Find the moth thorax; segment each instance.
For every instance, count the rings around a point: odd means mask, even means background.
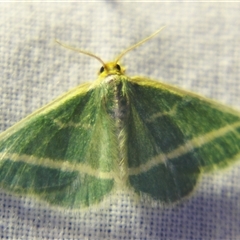
[[[119,122],[123,122],[124,123],[126,119],[127,121],[129,109],[129,104],[127,98],[126,94],[125,96],[122,90],[122,85],[121,81],[120,83],[115,85],[114,92],[114,100],[113,115],[114,119]]]

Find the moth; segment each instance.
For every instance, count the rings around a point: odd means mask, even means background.
[[[239,158],[240,146],[240,113],[213,101],[170,85],[149,79],[145,77],[130,77],[126,75],[124,69],[119,63],[120,59],[128,52],[150,39],[160,32],[161,29],[150,36],[124,51],[113,62],[105,62],[91,53],[73,48],[69,48],[91,56],[100,61],[102,65],[98,77],[95,82],[82,84],[66,93],[13,126],[0,135],[0,187],[12,193],[33,196],[54,205],[69,208],[78,208],[87,207],[102,201],[104,197],[119,189],[128,189],[142,198],[148,198],[161,203],[172,203],[180,200],[192,192],[202,173],[225,166],[232,160]]]

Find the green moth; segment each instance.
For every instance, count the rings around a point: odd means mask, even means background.
[[[69,91],[51,103],[35,112],[4,132],[0,136],[0,187],[10,192],[38,197],[53,205],[69,208],[78,208],[90,206],[101,201],[109,194],[119,189],[128,189],[142,197],[165,203],[173,203],[188,195],[192,192],[200,176],[204,172],[227,165],[230,161],[239,157],[240,149],[240,113],[229,108],[194,94],[160,82],[141,77],[129,77],[124,74],[124,70],[118,63],[124,54],[156,35],[160,30],[126,50],[112,62],[106,63],[96,56],[88,52],[76,50],[97,58],[102,64],[97,80],[93,83],[85,83]]]

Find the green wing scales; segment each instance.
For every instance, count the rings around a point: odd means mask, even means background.
[[[131,99],[131,113],[128,139],[129,179],[131,186],[133,186],[136,192],[140,194],[144,193],[157,200],[170,203],[180,199],[190,193],[194,188],[199,177],[202,172],[206,171],[227,165],[231,160],[239,157],[240,147],[240,117],[239,113],[219,104],[188,92],[178,89],[174,87],[142,78],[134,78],[131,87],[132,96]]]
[[[8,130],[0,136],[0,183],[2,188],[20,194],[34,195],[55,205],[73,208],[88,206],[101,201],[108,194],[118,188],[130,188],[137,194],[162,202],[172,203],[188,195],[194,188],[202,172],[227,165],[231,159],[236,159],[240,151],[240,117],[239,113],[216,103],[198,96],[155,81],[137,77],[129,78],[124,75],[117,74],[108,76],[93,84],[81,85],[25,119]]]
[[[87,206],[101,200],[113,187],[113,177],[104,175],[104,172],[112,171],[113,165],[112,159],[116,158],[117,152],[116,140],[114,134],[114,127],[111,118],[105,116],[102,110],[102,102],[98,100],[102,92],[97,89],[89,90],[89,83],[72,91],[40,110],[36,112],[2,134],[0,138],[0,179],[1,187],[11,191],[23,194],[23,193],[37,196],[53,204],[69,207]],[[103,140],[102,144],[99,139]]]

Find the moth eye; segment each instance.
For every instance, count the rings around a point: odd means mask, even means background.
[[[117,70],[121,71],[121,68],[119,64],[116,64],[116,66]]]
[[[101,67],[99,72],[102,73],[104,71],[104,67],[103,66]]]

